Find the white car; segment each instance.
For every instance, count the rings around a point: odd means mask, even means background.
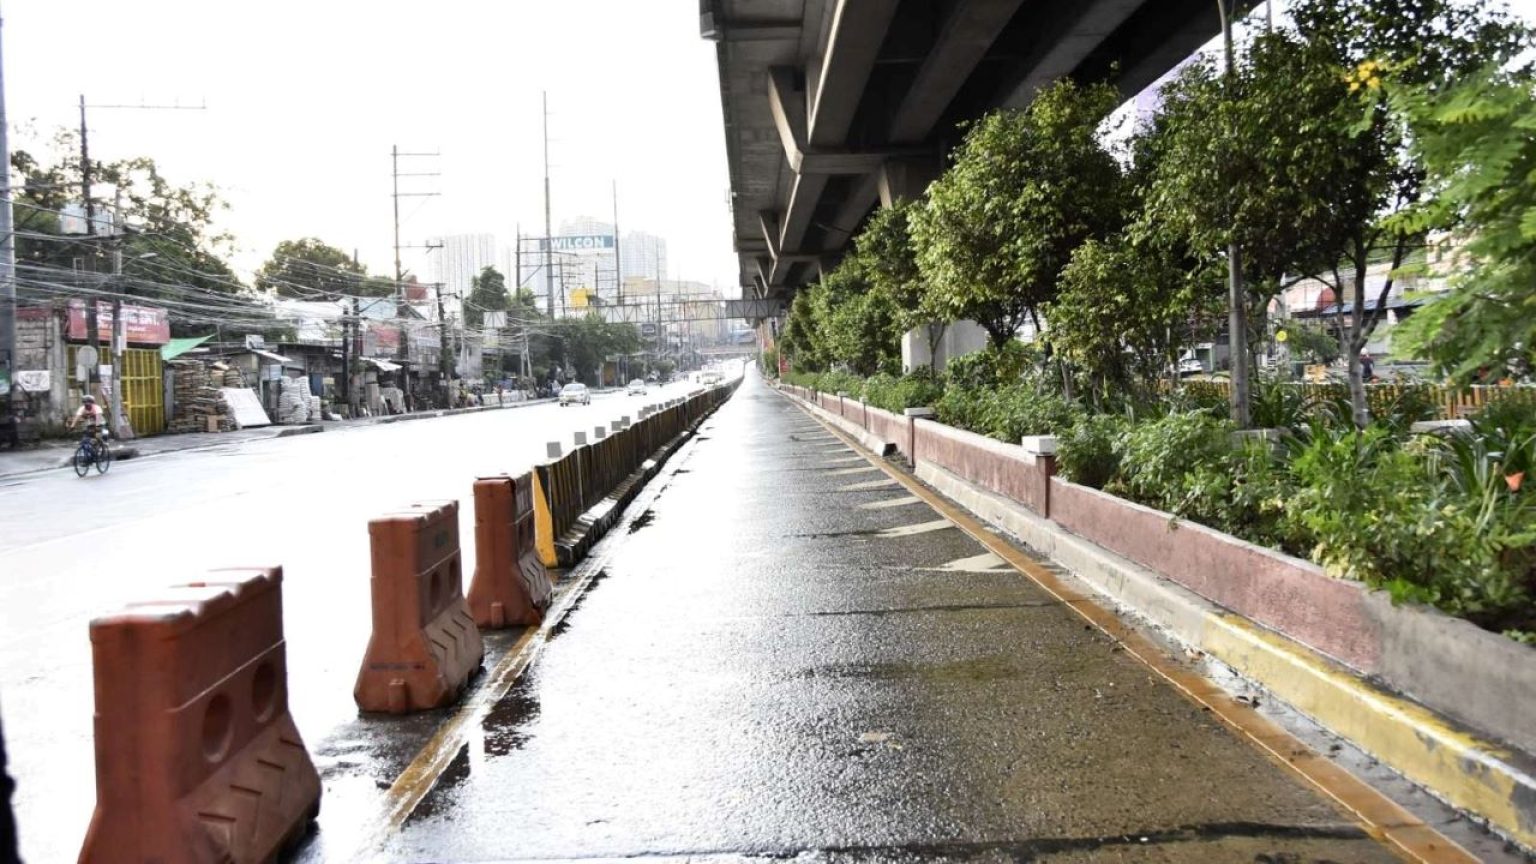
[[[626,395],[645,395],[647,392],[647,385],[643,380],[638,378],[630,381],[627,386]]]
[[[591,394],[586,386],[578,382],[572,382],[562,388],[559,395],[559,405],[563,407],[568,404],[574,404],[591,405]]]

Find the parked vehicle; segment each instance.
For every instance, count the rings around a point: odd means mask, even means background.
[[[646,382],[638,378],[630,381],[626,390],[626,395],[645,395],[648,391]]]
[[[584,384],[577,382],[571,382],[562,388],[559,395],[559,405],[563,407],[568,404],[574,404],[591,405],[591,395],[589,390]]]

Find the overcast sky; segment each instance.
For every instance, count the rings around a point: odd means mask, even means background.
[[[207,111],[89,110],[91,155],[105,160],[148,154],[176,181],[211,180],[232,205],[224,221],[240,242],[237,269],[257,267],[279,240],[313,235],[351,252],[378,273],[392,272],[390,148],[441,153],[441,158],[402,160],[402,170],[441,172],[441,177],[402,181],[402,190],[441,192],[441,197],[402,199],[402,242],[417,243],[448,233],[493,233],[509,242],[520,221],[525,234],[543,233],[541,90],[549,94],[554,223],[584,215],[611,220],[611,181],[618,180],[620,228],[647,230],[668,238],[671,277],[714,282],[733,295],[736,275],[727,202],[728,182],[714,46],[698,37],[697,3],[690,0],[437,0],[433,3],[363,0],[0,0],[4,18],[5,88],[15,147],[36,146],[62,125],[78,125],[78,97],[90,104],[207,104]],[[421,251],[405,260],[419,275],[431,274]]]
[[[441,172],[441,177],[404,180],[406,191],[440,191],[440,197],[404,199],[402,242],[417,243],[448,233],[492,233],[509,240],[521,221],[525,235],[543,231],[540,92],[549,93],[554,222],[581,216],[611,219],[610,183],[618,180],[621,228],[655,232],[668,238],[670,277],[714,282],[734,294],[736,275],[727,202],[728,184],[714,45],[698,38],[697,3],[690,0],[261,0],[0,0],[4,15],[5,85],[15,147],[35,147],[61,125],[76,125],[79,94],[90,104],[203,104],[206,111],[92,110],[90,116],[92,154],[103,159],[152,155],[170,178],[216,182],[232,206],[223,222],[241,244],[234,264],[247,273],[282,239],[314,236],[360,255],[374,272],[391,273],[390,149],[441,152],[440,158],[404,160],[403,170]],[[424,277],[432,272],[421,252],[407,252],[405,265]],[[1515,0],[1513,6],[1530,20],[1536,0]]]

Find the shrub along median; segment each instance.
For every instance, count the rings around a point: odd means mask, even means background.
[[[1363,429],[1354,426],[1345,390],[1266,380],[1256,386],[1254,418],[1270,432],[1241,434],[1226,418],[1227,405],[1219,389],[1199,382],[1092,403],[1069,396],[1013,349],[959,358],[940,376],[925,370],[899,378],[886,375],[863,378],[842,373],[790,374],[787,382],[826,392],[843,392],[889,411],[932,405],[940,422],[1012,443],[1027,435],[1056,435],[1059,469],[1066,478],[1313,562],[1331,574],[1387,590],[1395,600],[1425,603],[1522,642],[1536,643],[1536,492],[1525,483],[1536,459],[1536,412],[1529,389],[1513,388],[1469,418],[1470,427],[1415,434],[1411,424],[1434,416],[1436,399],[1428,386],[1383,385],[1371,388],[1372,422]]]

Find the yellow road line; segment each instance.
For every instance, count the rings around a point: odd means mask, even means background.
[[[1475,862],[1479,859],[1368,784],[1318,753],[1282,727],[1234,700],[1231,695],[1206,678],[1170,660],[1161,649],[1093,599],[1078,592],[1038,562],[991,532],[980,520],[935,493],[914,478],[889,466],[884,460],[868,454],[849,436],[809,411],[805,412],[907,489],[1097,629],[1118,642],[1130,654],[1196,704],[1206,708],[1273,761],[1294,772],[1352,815],[1368,834],[1405,859],[1428,864]]]

